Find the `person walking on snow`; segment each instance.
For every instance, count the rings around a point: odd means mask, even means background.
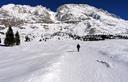
[[[78,53],[80,50],[80,46],[81,45],[77,44],[77,49]]]

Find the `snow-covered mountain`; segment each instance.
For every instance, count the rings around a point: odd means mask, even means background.
[[[128,21],[120,18],[101,9],[98,9],[92,6],[90,6],[86,4],[67,4],[60,6],[57,10],[57,12],[54,12],[42,6],[37,6],[33,7],[28,5],[23,5],[7,4],[9,5],[5,5],[0,8],[0,26],[2,30],[0,31],[5,32],[3,28],[8,26],[9,25],[13,26],[14,28],[15,29],[20,31],[22,33],[20,34],[37,36],[41,37],[45,35],[51,35],[57,32],[60,32],[73,34],[81,36],[83,36],[87,34],[110,34],[127,34],[128,32]]]
[[[36,23],[40,22],[41,23],[42,22],[47,23],[51,23],[55,21],[52,19],[52,16],[54,16],[54,13],[51,11],[42,6],[30,7],[32,6],[26,5],[21,5],[7,4],[9,5],[5,5],[1,7],[0,11],[0,15],[1,19],[4,18],[2,19],[7,18],[15,18],[21,20],[23,20],[25,22],[29,22]]]
[[[126,21],[120,18],[115,16],[115,15],[108,13],[108,12],[101,9],[98,9],[94,7],[88,5],[82,4],[65,4],[67,5],[62,5],[62,6],[58,8],[58,11],[57,16],[58,20],[59,20],[66,23],[78,23],[73,27],[77,26],[76,27],[74,30],[79,33],[83,33],[82,36],[85,33],[90,32],[87,30],[90,30],[94,28],[95,30],[95,32],[100,33],[102,32],[107,33],[125,33],[126,31],[126,29],[128,25],[128,21]]]

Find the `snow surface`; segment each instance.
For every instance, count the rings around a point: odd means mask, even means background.
[[[69,40],[58,40],[52,39],[45,42],[40,42],[34,41],[26,43],[22,43],[20,46],[10,47],[6,47],[0,46],[0,82],[127,82],[128,80],[128,70],[127,72],[128,66],[127,67],[128,60],[128,50],[127,45],[128,47],[128,41],[126,40],[111,40],[101,41],[85,42]],[[81,46],[80,52],[77,52],[76,47],[76,46],[79,43]]]

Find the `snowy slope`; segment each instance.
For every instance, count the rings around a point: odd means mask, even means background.
[[[126,40],[117,40],[93,42],[84,42],[68,40],[59,40],[61,41],[54,40],[50,40],[46,42],[41,42],[33,41],[29,43],[25,43],[19,46],[13,47],[0,47],[1,52],[0,53],[0,61],[1,59],[0,66],[0,82],[127,82],[128,78],[127,65],[128,60],[127,49],[128,41]],[[76,44],[80,42],[81,48],[80,52],[76,52]]]
[[[76,31],[74,32],[79,31],[78,34],[80,34],[82,32],[80,31],[76,29],[83,29],[85,30],[81,31],[85,33],[84,34],[88,33],[90,29],[94,28],[95,29],[95,33],[126,33],[127,25],[128,27],[128,22],[120,18],[115,16],[115,15],[108,13],[108,12],[101,9],[98,9],[92,6],[90,6],[86,4],[67,4],[63,5],[59,7],[57,13],[58,11],[57,16],[58,20],[63,21],[61,22],[72,23],[77,23],[74,30]],[[82,28],[81,27],[81,23],[79,25],[79,22],[83,22],[82,23]]]

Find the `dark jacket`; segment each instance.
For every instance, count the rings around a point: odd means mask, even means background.
[[[77,44],[77,48],[80,48],[80,46],[81,45]]]

